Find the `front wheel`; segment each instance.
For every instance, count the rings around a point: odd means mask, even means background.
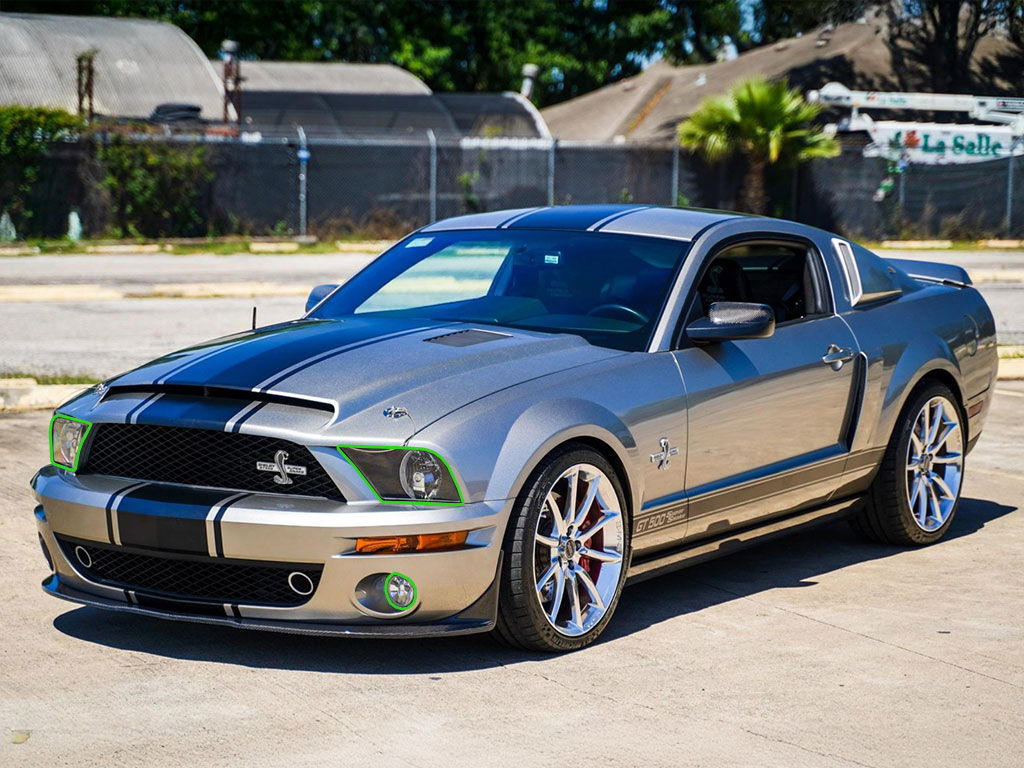
[[[958,506],[964,473],[965,441],[962,412],[953,393],[944,385],[936,383],[924,388],[905,406],[868,495],[866,507],[854,519],[854,526],[869,538],[886,543],[908,545],[930,544],[940,539],[948,530]]]
[[[505,554],[495,635],[500,641],[527,649],[554,652],[576,650],[593,642],[603,632],[618,602],[624,581],[629,552],[628,529],[622,487],[611,465],[597,452],[579,445],[568,445],[545,459],[530,477],[512,513],[505,539]]]

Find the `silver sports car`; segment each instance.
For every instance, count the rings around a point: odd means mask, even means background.
[[[435,223],[411,234],[342,286],[315,287],[303,318],[230,336],[174,353],[90,388],[59,407],[51,422],[51,463],[33,479],[39,540],[51,570],[44,591],[72,602],[145,615],[299,633],[401,637],[492,631],[502,642],[550,652],[580,648],[601,635],[627,583],[723,553],[768,535],[847,515],[867,537],[897,545],[931,544],[946,534],[957,510],[968,452],[980,437],[998,365],[993,316],[963,269],[934,263],[887,260],[841,237],[791,222],[712,211],[634,206],[567,206],[476,214]]]

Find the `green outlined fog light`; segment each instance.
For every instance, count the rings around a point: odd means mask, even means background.
[[[403,611],[409,608],[415,603],[417,592],[414,582],[405,575],[395,572],[386,577],[384,588],[386,599],[391,606],[397,610]]]

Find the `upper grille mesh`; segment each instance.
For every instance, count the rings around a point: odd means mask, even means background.
[[[260,436],[181,427],[133,424],[98,424],[94,428],[79,472],[109,475],[133,479],[266,493],[320,496],[336,499],[343,498],[333,481],[306,447],[285,440]],[[287,464],[305,466],[307,475],[289,475],[292,485],[275,484],[277,473],[257,470],[257,462],[273,462],[279,449],[288,453]]]

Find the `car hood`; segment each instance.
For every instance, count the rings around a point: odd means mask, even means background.
[[[162,357],[108,382],[111,392],[170,391],[186,397],[192,387],[255,393],[259,396],[285,396],[331,404],[335,414],[321,429],[353,438],[404,438],[464,405],[494,392],[542,376],[625,353],[596,347],[579,337],[400,318],[364,318],[357,316],[340,320],[299,320],[230,336]],[[393,406],[407,410],[412,421],[383,418],[383,410]]]

